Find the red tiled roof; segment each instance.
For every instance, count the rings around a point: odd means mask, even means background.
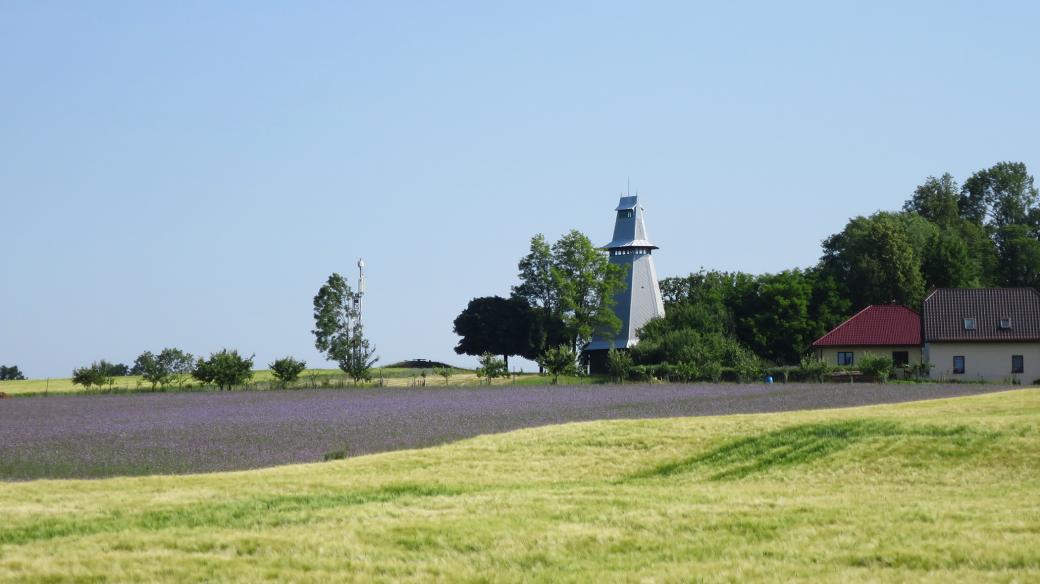
[[[894,305],[870,305],[814,342],[812,347],[835,346],[884,346],[921,345],[921,318],[918,313],[904,306]]]

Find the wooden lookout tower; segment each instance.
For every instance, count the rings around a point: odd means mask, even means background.
[[[612,347],[621,350],[627,350],[638,342],[638,330],[650,319],[664,316],[664,306],[652,253],[659,248],[650,241],[646,230],[643,207],[639,205],[637,196],[622,196],[617,207],[613,238],[604,248],[609,252],[609,263],[626,267],[625,287],[615,295],[614,312],[623,324],[615,336],[596,334],[585,348],[590,358],[590,372],[595,373],[605,373],[607,351]]]

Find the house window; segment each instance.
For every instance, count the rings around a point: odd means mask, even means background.
[[[1011,329],[1011,320],[1009,319],[1000,319],[999,324],[1000,329],[1005,330]]]
[[[909,362],[909,351],[893,351],[892,354],[893,365],[896,367],[901,367],[907,365]]]
[[[953,374],[965,374],[965,356],[953,356]]]
[[[853,352],[837,352],[837,365],[842,366],[849,366],[853,364]]]
[[[1012,355],[1012,373],[1024,373],[1024,357],[1021,355]]]
[[[975,330],[976,326],[975,319],[973,318],[963,318],[963,325],[965,330]]]

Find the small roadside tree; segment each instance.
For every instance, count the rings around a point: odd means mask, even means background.
[[[296,380],[306,367],[306,361],[297,360],[290,356],[286,356],[271,363],[268,366],[275,378],[279,380],[283,388]]]
[[[552,384],[557,384],[560,375],[577,375],[576,356],[573,348],[567,345],[560,345],[547,349],[538,360],[540,366],[553,377]]]
[[[88,390],[92,386],[96,386],[101,387],[111,382],[111,377],[108,373],[108,368],[106,362],[102,361],[100,362],[94,362],[89,366],[78,368],[73,371],[72,378],[73,383],[82,385]]]
[[[453,369],[450,367],[438,367],[434,368],[434,372],[438,375],[444,378],[445,384],[447,386],[453,374]]]
[[[141,376],[145,381],[150,382],[153,390],[158,385],[164,387],[173,383],[181,384],[192,372],[194,364],[194,355],[175,348],[165,348],[158,354],[146,351],[137,357],[130,371]]]
[[[145,351],[136,358],[133,366],[132,371],[141,376],[143,380],[150,383],[153,390],[158,384],[165,384],[169,378],[169,372],[165,368],[161,366],[157,356],[150,351]]]
[[[253,355],[246,359],[240,355],[237,350],[224,349],[219,352],[211,354],[208,359],[199,358],[192,372],[193,377],[204,383],[216,384],[220,390],[229,390],[248,381],[253,376]]]
[[[484,353],[479,359],[480,365],[477,370],[478,376],[485,378],[490,386],[492,379],[505,375],[508,371],[505,360],[491,353]]]
[[[371,378],[371,368],[378,360],[368,340],[364,337],[357,297],[345,279],[337,273],[333,273],[319,290],[313,301],[315,328],[311,331],[315,336],[315,347],[333,361],[357,383]]]

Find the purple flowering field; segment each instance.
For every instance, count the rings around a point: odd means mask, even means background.
[[[852,406],[980,394],[1008,388],[1000,386],[969,385],[777,384],[672,385],[370,389],[165,393],[17,398],[0,401],[0,479],[75,478],[233,470],[321,460],[330,452],[344,451],[351,456],[398,449],[430,446],[483,434],[572,421],[771,412]]]

